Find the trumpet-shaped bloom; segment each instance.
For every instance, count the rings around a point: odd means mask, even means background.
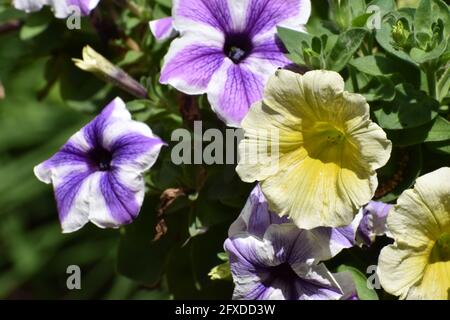
[[[13,4],[16,9],[21,10],[27,12],[33,12],[41,10],[43,6],[50,5],[54,12],[56,18],[65,18],[72,14],[76,13],[74,9],[79,11],[82,15],[89,15],[92,10],[97,6],[100,0],[14,0]]]
[[[285,50],[276,36],[276,27],[280,25],[292,28],[298,28],[307,22],[311,9],[310,0],[173,0],[173,26],[182,36],[172,42],[161,72],[161,83],[168,84],[185,93],[193,95],[207,93],[209,102],[216,113],[229,125],[238,126],[253,102],[260,100],[267,80],[277,69],[291,63],[284,55]]]
[[[174,37],[177,35],[177,31],[175,29],[173,25],[173,19],[170,17],[165,17],[167,18],[163,18],[151,21],[149,22],[150,29],[155,38],[159,41],[163,41]]]
[[[299,228],[310,229],[321,226],[336,227],[349,225],[360,208],[372,199],[378,183],[375,170],[383,166],[388,161],[391,150],[391,143],[381,128],[369,119],[369,106],[363,96],[344,91],[344,81],[338,73],[330,71],[310,71],[303,76],[286,70],[279,70],[269,81],[262,101],[254,104],[242,123],[245,136],[239,147],[241,157],[237,169],[242,180],[247,182],[260,181],[261,188],[268,201],[270,209],[282,216],[288,215]],[[269,148],[278,161],[252,161],[252,159],[265,159]],[[277,140],[267,136],[266,131],[278,132]]]
[[[389,214],[387,220],[387,225],[390,232],[395,241],[393,245],[383,248],[379,257],[378,272],[380,283],[387,292],[398,296],[402,299],[450,299],[450,167],[445,167],[418,178],[413,189],[404,191]]]
[[[267,203],[258,185],[252,192],[240,216],[230,227],[229,236],[225,243],[225,248],[230,256],[231,270],[235,284],[234,299],[336,299],[347,298],[356,294],[352,281],[347,274],[331,274],[321,262],[334,256],[344,248],[352,247],[356,228],[352,227],[335,229],[329,228],[319,228],[312,230],[300,230],[285,217],[281,217],[269,211]]]
[[[143,173],[154,164],[164,143],[159,138],[155,136],[147,125],[132,120],[130,114],[121,99],[116,98],[92,121],[72,136],[62,148],[48,160],[35,167],[34,171],[39,180],[49,184],[53,184],[62,229],[64,233],[72,232],[81,228],[89,221],[102,228],[116,228],[121,225],[129,223],[138,215],[143,201],[145,188]]]

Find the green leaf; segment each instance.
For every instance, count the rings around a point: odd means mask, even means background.
[[[44,32],[48,27],[50,23],[51,18],[46,10],[33,14],[27,19],[25,23],[20,30],[20,38],[25,41],[31,39]]]
[[[379,300],[378,296],[375,290],[368,286],[368,282],[366,276],[362,272],[355,268],[350,266],[342,265],[337,268],[337,272],[348,272],[351,276],[355,284],[356,289],[359,300]]]
[[[437,142],[427,143],[425,144],[428,149],[436,153],[448,155],[450,155],[450,140],[448,141],[441,142]]]
[[[443,54],[447,47],[447,40],[443,39],[437,47],[432,50],[428,52],[422,50],[418,48],[412,48],[410,52],[410,55],[413,60],[418,64],[422,64],[429,61],[437,59]]]
[[[303,54],[304,44],[307,44],[310,48],[312,42],[313,36],[309,34],[302,32],[296,31],[288,28],[278,27],[278,35],[289,52],[289,56],[291,60],[299,64],[305,64],[305,60]]]
[[[360,71],[370,75],[376,76],[380,76],[394,73],[399,72],[398,65],[395,61],[390,58],[383,56],[378,55],[376,56],[366,56],[357,58],[350,61],[350,64]]]
[[[389,139],[397,146],[408,146],[418,144],[425,142],[434,142],[441,141],[450,140],[450,122],[444,118],[439,115],[435,120],[422,126],[410,129],[396,130],[386,130]]]
[[[412,128],[420,126],[433,120],[438,115],[437,111],[439,108],[439,103],[435,100],[420,91],[415,90],[410,84],[401,84],[396,86],[396,97],[392,103],[385,103],[382,108],[375,111],[375,115],[381,127],[388,129],[397,129]]]
[[[433,21],[432,16],[431,8],[431,4],[430,0],[421,0],[416,10],[414,18],[414,28],[415,34],[420,33],[418,32],[430,33],[431,29],[431,25]]]
[[[395,97],[396,93],[394,84],[389,78],[382,76],[376,76],[378,77],[373,77],[366,87],[362,88],[359,92],[365,97],[367,101],[392,101]]]
[[[358,49],[367,33],[367,30],[360,28],[355,28],[347,31],[339,35],[338,39],[328,56],[327,55],[326,64],[328,69],[338,72],[342,70],[346,65],[353,55]]]

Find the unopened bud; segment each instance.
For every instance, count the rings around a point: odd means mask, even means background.
[[[82,53],[83,59],[72,59],[77,67],[83,70],[93,73],[102,79],[115,85],[135,96],[139,98],[148,98],[147,90],[138,82],[129,75],[123,70],[113,64],[104,57],[98,53],[89,46],[85,46]]]

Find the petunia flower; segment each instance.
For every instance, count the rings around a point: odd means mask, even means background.
[[[163,41],[174,37],[177,35],[177,31],[175,29],[173,25],[173,21],[172,17],[165,17],[167,18],[163,18],[151,21],[149,22],[150,29],[155,38],[159,41]]]
[[[97,6],[100,0],[13,0],[13,4],[16,9],[21,10],[27,12],[33,12],[41,10],[45,5],[51,6],[54,13],[55,17],[60,18],[67,18],[69,15],[74,14],[73,8],[76,8],[83,15],[89,15],[92,10]]]
[[[300,230],[285,217],[280,217],[268,210],[268,206],[259,186],[256,186],[250,195],[245,206],[237,220],[232,224],[229,230],[229,238],[225,243],[225,248],[230,256],[231,269],[235,285],[234,299],[345,299],[356,295],[356,290],[349,275],[341,273],[332,275],[320,261],[327,260],[338,254],[342,249],[353,246],[356,228],[350,226],[346,228],[319,228],[312,230]]]
[[[229,229],[228,236],[231,237],[243,232],[247,232],[255,236],[262,238],[270,225],[275,224],[293,223],[287,216],[282,217],[270,211],[268,203],[261,190],[258,184],[252,191],[245,205],[238,218],[232,224]],[[330,253],[334,256],[338,254],[343,249],[353,247],[355,243],[356,233],[360,219],[355,219],[350,225],[338,228],[320,227],[310,230],[316,237],[322,239],[324,243],[328,243]]]
[[[373,243],[376,237],[382,235],[389,234],[387,227],[387,218],[390,211],[393,205],[388,204],[381,202],[374,201],[370,201],[357,215],[360,219],[356,235],[356,241],[361,244],[369,246]]]
[[[224,246],[230,257],[230,266],[235,286],[233,299],[258,300],[269,300],[342,299],[347,297],[346,291],[351,287],[350,291],[355,292],[351,276],[347,273],[331,274],[321,262],[329,259],[333,256],[329,250],[328,243],[319,238],[311,231],[298,229],[294,224],[270,224],[262,239],[248,233],[240,233],[226,240]]]
[[[70,138],[64,146],[51,158],[35,167],[34,171],[39,180],[48,184],[53,183],[56,201],[63,233],[73,232],[81,228],[89,221],[102,228],[116,228],[122,225],[130,223],[138,215],[143,201],[145,188],[143,173],[153,166],[164,143],[151,130],[146,124],[133,121],[121,98],[116,98],[93,120]]]
[[[387,220],[387,225],[390,232],[395,241],[393,245],[383,248],[379,256],[378,269],[378,275],[381,284],[386,291],[403,299],[450,299],[450,167],[444,167],[418,178],[413,189],[405,190],[398,199],[396,204],[389,214]]]
[[[284,48],[276,36],[276,27],[280,25],[291,28],[298,28],[307,22],[311,11],[311,0],[174,0],[172,14],[174,27],[182,36],[173,41],[165,58],[160,80],[162,84],[169,84],[187,94],[194,95],[206,93],[213,110],[229,125],[238,126],[252,104],[261,99],[263,90],[268,78],[279,68],[291,63],[284,55]]]
[[[237,171],[243,181],[247,182],[260,181],[261,189],[268,201],[270,209],[281,216],[289,216],[298,227],[304,229],[312,229],[320,226],[337,227],[349,225],[360,208],[371,200],[378,184],[376,170],[386,164],[389,159],[392,145],[381,128],[369,119],[369,106],[363,96],[344,91],[344,81],[338,73],[330,71],[311,71],[301,75],[285,70],[279,70],[269,81],[262,101],[254,104],[243,121],[244,137],[239,146],[240,158]],[[275,149],[276,161],[267,162],[250,160],[267,157],[268,148],[260,148],[260,145],[270,146],[271,152]],[[278,139],[268,139],[267,131],[278,132]]]

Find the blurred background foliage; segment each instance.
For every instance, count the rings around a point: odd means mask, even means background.
[[[104,0],[89,18],[83,18],[81,30],[68,30],[63,20],[54,19],[49,9],[27,15],[11,8],[10,1],[0,0],[0,79],[5,95],[0,104],[0,298],[38,299],[55,298],[86,299],[90,298],[117,299],[231,298],[232,281],[211,281],[207,272],[223,261],[218,257],[230,223],[237,217],[252,187],[239,181],[232,165],[173,165],[170,159],[170,148],[164,149],[157,163],[146,177],[147,195],[139,217],[134,223],[119,230],[102,230],[90,225],[73,234],[61,234],[51,187],[41,183],[33,176],[33,167],[54,153],[70,136],[91,119],[112,97],[122,96],[136,120],[147,122],[156,133],[169,143],[173,129],[184,127],[191,130],[193,120],[202,120],[204,129],[211,127],[226,129],[211,111],[204,97],[188,97],[158,83],[160,67],[170,42],[155,43],[148,28],[148,21],[170,15],[171,0]],[[395,146],[390,163],[379,172],[381,181],[377,198],[391,202],[421,174],[450,163],[448,108],[450,80],[442,82],[444,93],[431,94],[424,75],[429,65],[426,54],[435,49],[440,50],[431,65],[439,78],[448,73],[448,46],[438,47],[442,41],[448,42],[448,29],[432,31],[441,33],[440,42],[431,36],[422,36],[422,49],[399,54],[388,38],[394,34],[367,30],[364,26],[368,18],[366,8],[373,1],[383,8],[383,15],[395,10],[394,0],[361,1],[313,1],[313,14],[308,25],[309,36],[279,30],[294,62],[312,69],[324,67],[342,72],[349,90],[363,93],[372,105],[373,116],[387,132]],[[149,99],[139,100],[75,67],[70,58],[80,58],[84,45],[89,45],[130,74],[149,90]],[[367,265],[376,264],[379,249],[389,241],[381,237],[373,247],[347,249],[328,264],[334,269],[353,271],[363,284]],[[82,272],[82,290],[68,290],[66,286],[68,265],[80,265]],[[414,10],[406,8],[401,17],[383,20],[390,31],[400,18],[411,28]],[[417,7],[417,1],[398,1],[402,7]],[[367,292],[367,299],[377,299],[377,293]],[[378,295],[388,296],[379,290]]]

